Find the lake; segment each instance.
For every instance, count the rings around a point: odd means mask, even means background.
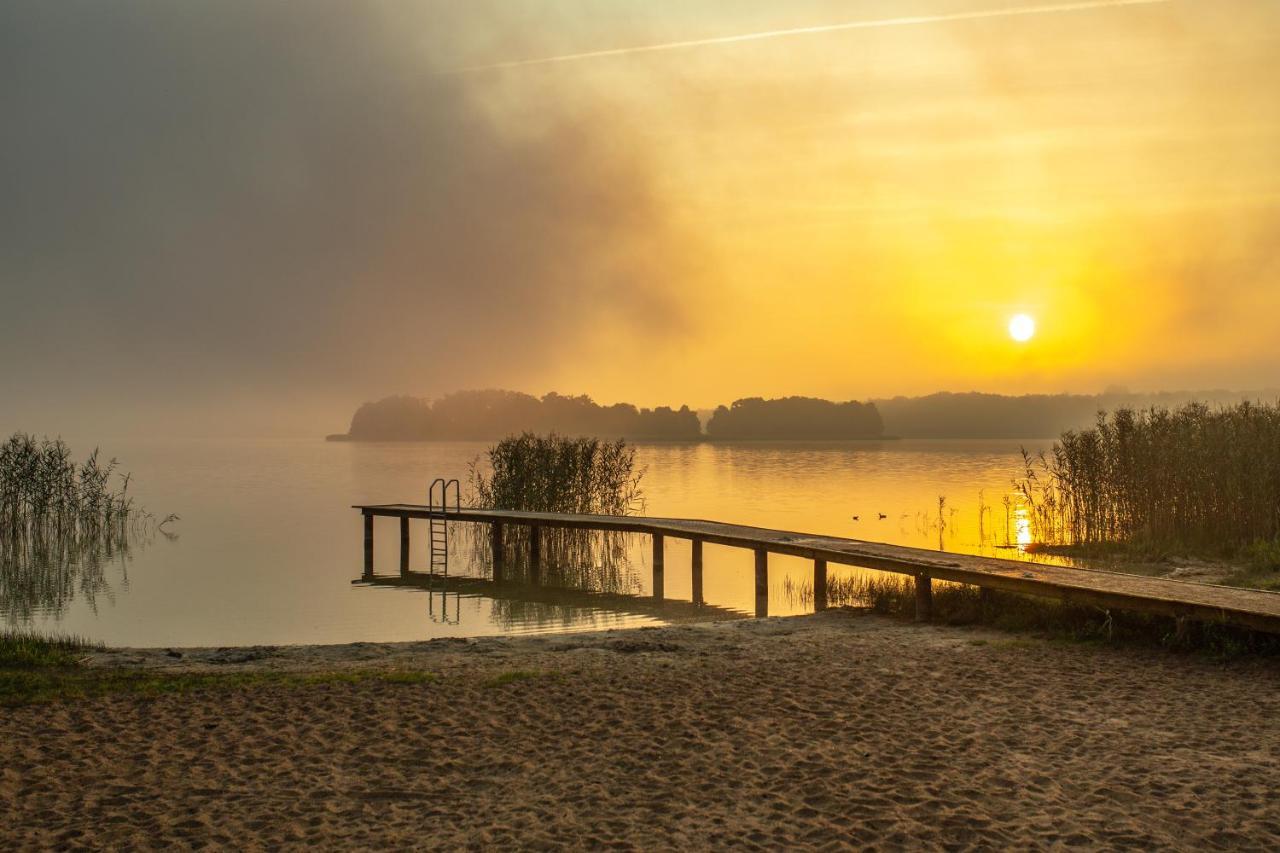
[[[630,627],[684,618],[650,606],[633,608],[583,597],[545,594],[537,601],[351,583],[362,576],[362,522],[352,503],[425,502],[428,481],[437,476],[462,478],[465,487],[469,464],[489,446],[485,442],[379,443],[232,439],[109,444],[102,449],[135,475],[130,489],[149,511],[182,517],[166,530],[97,566],[7,569],[0,577],[0,618],[6,625],[72,633],[115,646],[204,646],[418,640],[435,637]],[[639,445],[647,514],[702,518],[953,551],[1015,556],[1026,527],[1002,503],[1021,467],[1020,447],[1046,449],[1052,440],[914,440],[880,442]],[[704,557],[705,603],[740,615],[755,612],[751,552],[708,545]],[[769,614],[805,613],[810,606],[795,591],[811,579],[811,562],[775,555],[771,557]],[[618,581],[624,593],[649,593],[649,541],[633,536]],[[667,540],[665,596],[690,601],[689,543]],[[394,519],[381,519],[376,526],[376,572],[389,577],[398,571],[399,529]],[[426,522],[414,522],[412,568],[425,570],[428,562]],[[485,571],[463,546],[451,556],[451,573],[479,574]],[[832,577],[859,570],[831,566]],[[73,443],[78,458],[87,447]]]

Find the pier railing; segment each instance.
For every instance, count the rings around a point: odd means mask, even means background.
[[[815,604],[824,607],[828,562],[910,575],[915,578],[917,620],[927,621],[931,615],[932,583],[935,579],[1113,609],[1152,613],[1280,633],[1280,593],[1188,582],[1107,571],[934,551],[888,544],[694,519],[545,513],[464,508],[447,512],[447,521],[489,524],[494,581],[502,581],[504,528],[508,525],[528,526],[531,576],[536,580],[541,561],[540,532],[545,527],[646,534],[652,537],[653,597],[663,599],[665,571],[664,546],[666,537],[688,539],[692,544],[692,585],[695,604],[702,599],[702,548],[705,543],[753,550],[757,613],[767,613],[769,554],[782,554],[813,560]],[[446,513],[428,506],[406,504],[356,505],[364,520],[364,575],[373,576],[373,523],[376,516],[401,518],[401,572],[407,573],[409,544],[408,519],[442,519]]]

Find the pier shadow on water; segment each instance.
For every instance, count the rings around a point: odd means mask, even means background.
[[[604,624],[669,623],[742,619],[756,614],[697,601],[666,598],[662,594],[661,569],[655,582],[651,566],[644,568],[634,556],[649,537],[622,533],[543,528],[534,558],[528,528],[511,525],[503,538],[501,557],[496,561],[487,525],[457,524],[449,526],[450,573],[409,567],[405,557],[396,573],[376,573],[368,562],[352,585],[417,591],[427,594],[426,618],[439,625],[456,625],[464,620],[463,601],[482,598],[488,605],[488,616],[497,630],[568,630]]]

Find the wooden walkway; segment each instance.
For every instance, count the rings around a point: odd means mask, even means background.
[[[653,537],[654,597],[663,598],[664,536],[687,539],[693,543],[692,567],[696,602],[701,596],[702,548],[703,542],[755,551],[755,584],[758,613],[762,596],[767,603],[769,553],[783,554],[814,560],[816,605],[824,606],[827,563],[837,563],[910,575],[916,578],[917,619],[930,618],[932,578],[1111,609],[1137,611],[1232,625],[1280,634],[1280,593],[1242,589],[1121,573],[942,552],[842,538],[692,519],[627,516],[580,515],[473,509],[443,511],[418,504],[356,505],[364,517],[366,574],[372,574],[374,517],[383,516],[401,518],[402,569],[407,569],[408,519],[446,518],[450,521],[489,524],[493,545],[501,545],[504,526],[554,527],[647,534]],[[531,537],[530,563],[536,580],[540,561],[537,535]],[[495,581],[503,576],[500,561],[494,565]]]

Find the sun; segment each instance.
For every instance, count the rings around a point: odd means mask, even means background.
[[[1008,331],[1011,338],[1016,341],[1021,342],[1025,342],[1031,339],[1034,335],[1036,331],[1036,324],[1034,318],[1026,314],[1017,314],[1010,319],[1008,326]]]

